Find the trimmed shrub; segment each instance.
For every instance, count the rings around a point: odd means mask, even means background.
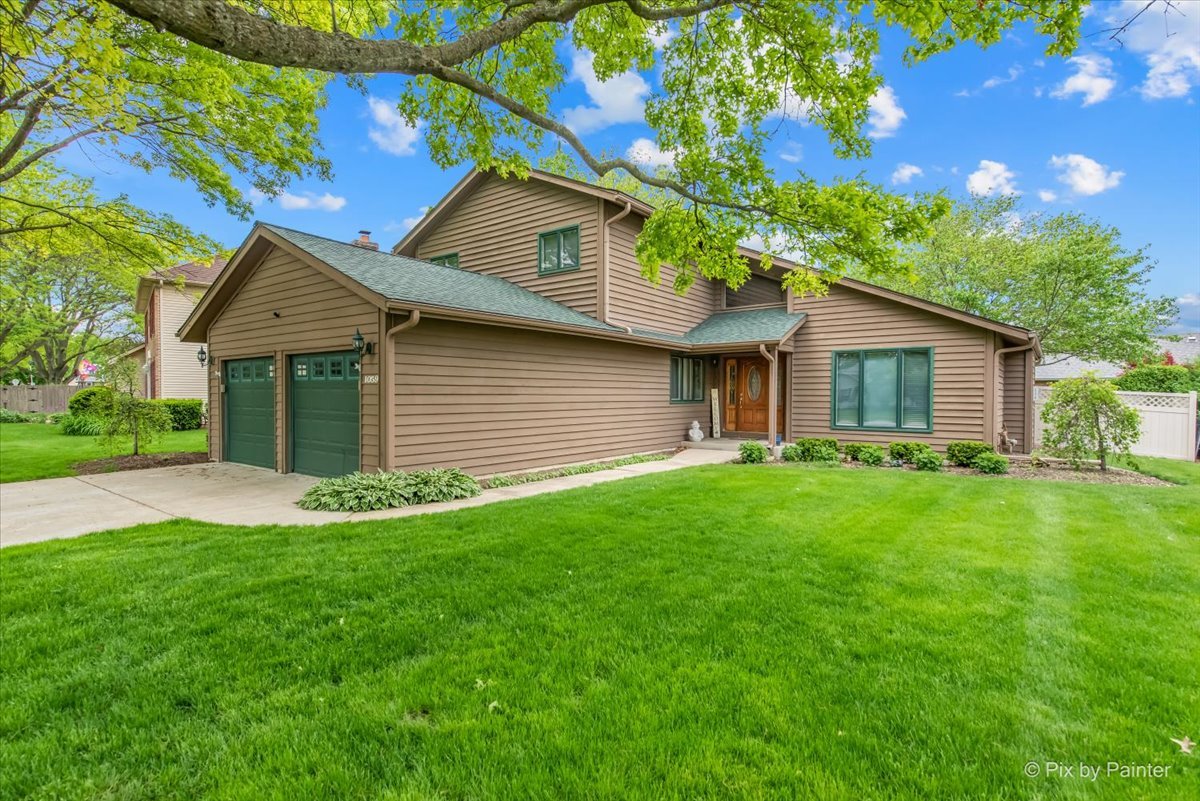
[[[836,456],[838,449],[838,443],[836,439],[830,438],[801,438],[796,440],[796,445],[800,453],[800,457],[797,461],[810,462],[815,461],[830,461],[827,454],[831,449]]]
[[[1003,474],[1008,472],[1009,466],[1009,461],[1007,457],[993,452],[983,452],[976,456],[971,465],[977,471],[988,474]]]
[[[883,464],[885,457],[884,452],[882,447],[877,445],[861,445],[856,451],[856,460],[865,465],[874,466],[879,466]]]
[[[1113,382],[1120,391],[1183,393],[1195,390],[1200,392],[1200,363],[1188,366],[1160,364],[1135,367],[1126,371]]]
[[[407,474],[405,489],[409,504],[422,504],[449,501],[462,498],[473,497],[480,494],[481,488],[479,482],[471,476],[456,468],[434,468],[434,469],[414,471]]]
[[[196,399],[157,399],[150,401],[165,411],[170,417],[172,430],[179,431],[200,429],[203,421],[203,401]]]
[[[68,411],[74,415],[88,415],[98,417],[104,416],[112,409],[115,403],[115,394],[109,386],[95,386],[81,390],[71,397],[68,402]]]
[[[33,416],[28,414],[8,409],[0,409],[0,424],[19,423],[30,423],[34,421]]]
[[[742,462],[748,464],[760,464],[766,462],[768,455],[768,450],[762,443],[752,440],[747,440],[739,445],[739,453]]]
[[[105,424],[103,420],[96,416],[80,414],[67,414],[59,423],[60,430],[64,435],[73,436],[91,436],[96,437],[104,435],[105,430]]]
[[[301,508],[309,510],[354,512],[378,510],[405,506],[409,504],[409,493],[407,487],[407,474],[400,472],[388,472],[368,473],[355,472],[348,475],[322,479],[307,490],[297,503]]]
[[[781,452],[783,460],[789,462],[797,462],[801,461],[802,450],[797,444],[790,444],[783,447]]]
[[[970,467],[977,456],[986,452],[994,452],[994,447],[990,444],[980,441],[953,441],[947,444],[947,458],[953,464],[964,467]]]
[[[860,443],[848,443],[843,446],[844,453],[848,460],[855,461],[859,461],[859,454],[865,449],[871,448],[876,446]]]
[[[923,442],[911,441],[901,441],[888,444],[888,450],[891,459],[901,461],[907,463],[913,463],[917,454],[921,452],[931,452],[932,448],[927,444]]]
[[[938,454],[930,449],[926,451],[918,451],[914,457],[913,463],[919,471],[923,471],[938,472],[942,470],[944,462],[943,458]]]

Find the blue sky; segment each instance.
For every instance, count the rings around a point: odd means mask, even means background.
[[[834,158],[820,128],[791,124],[772,147],[774,164],[782,178],[798,168],[821,180],[860,173],[899,192],[944,189],[962,198],[969,192],[1019,192],[1029,210],[1081,212],[1121,229],[1127,248],[1146,246],[1157,263],[1151,290],[1181,299],[1181,329],[1200,330],[1200,104],[1200,2],[1182,4],[1183,15],[1146,14],[1117,47],[1103,35],[1087,37],[1072,61],[1044,56],[1044,41],[1030,29],[1018,29],[989,50],[965,46],[908,69],[901,64],[904,38],[885,32],[880,67],[888,88],[878,99],[872,121],[874,149],[871,159],[847,162]],[[299,182],[282,198],[257,203],[255,217],[341,239],[351,239],[359,229],[369,229],[383,246],[390,246],[467,171],[467,165],[444,173],[430,163],[419,135],[400,122],[391,106],[403,79],[389,76],[372,81],[369,97],[332,83],[329,105],[321,114],[322,139],[336,174],[332,182]],[[557,112],[582,129],[591,148],[622,153],[653,134],[640,120],[641,101],[654,87],[653,74],[620,76],[614,84],[597,85],[584,57],[563,51],[573,78],[556,99]],[[67,156],[71,168],[94,175],[103,193],[125,192],[139,205],[168,212],[231,247],[239,243],[250,225],[204,203],[185,186],[162,174],[147,176],[122,165],[77,154]],[[1142,2],[1099,4],[1084,21],[1084,34],[1107,27],[1106,16],[1129,16]],[[653,157],[653,144],[638,151]]]

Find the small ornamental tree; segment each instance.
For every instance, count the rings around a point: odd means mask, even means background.
[[[1137,411],[1123,404],[1117,396],[1115,386],[1090,372],[1079,378],[1062,380],[1055,384],[1041,414],[1046,427],[1043,437],[1043,445],[1054,454],[1067,459],[1077,468],[1087,459],[1094,455],[1098,457],[1101,470],[1107,470],[1108,456],[1118,453],[1128,456],[1140,433],[1140,417]]]
[[[108,367],[108,384],[113,390],[113,404],[103,415],[103,439],[112,453],[131,442],[133,455],[137,456],[160,435],[172,429],[172,422],[169,413],[161,406],[138,396],[138,389],[140,382],[140,369],[136,362],[121,358]]]

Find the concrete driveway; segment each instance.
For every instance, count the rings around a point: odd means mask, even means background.
[[[484,491],[480,496],[463,500],[363,513],[312,512],[297,508],[296,501],[317,479],[297,474],[280,474],[270,470],[226,463],[212,463],[3,484],[0,488],[0,547],[83,535],[89,533],[180,518],[235,525],[288,524],[322,524],[354,520],[374,520],[453,510],[692,466],[730,461],[733,453],[686,449],[668,460],[642,463],[603,471]]]

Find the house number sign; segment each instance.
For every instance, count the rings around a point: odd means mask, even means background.
[[[379,375],[362,375],[362,382],[365,384],[379,384]]]

